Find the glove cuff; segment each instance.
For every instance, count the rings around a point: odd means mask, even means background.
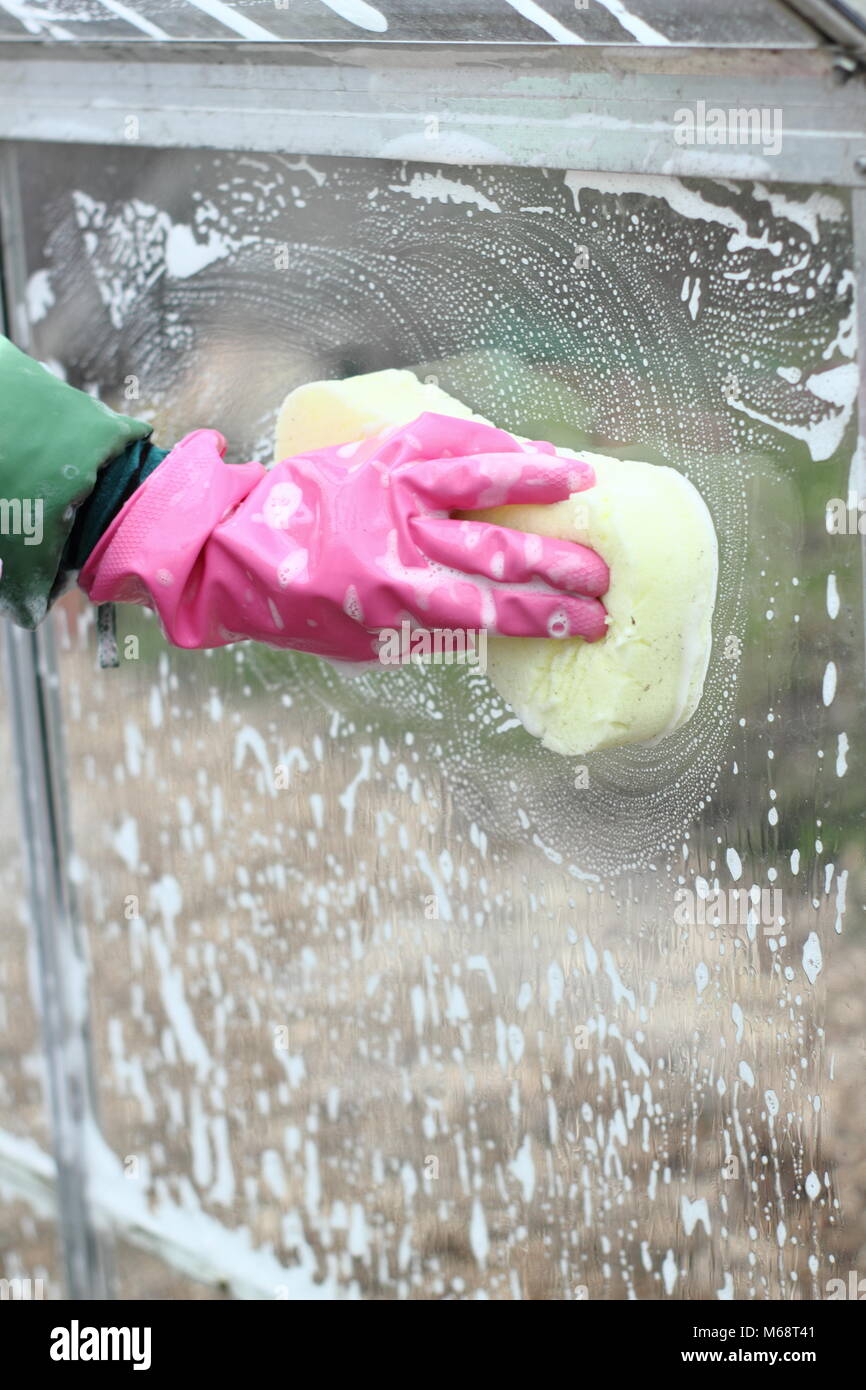
[[[65,588],[71,577],[83,568],[98,541],[133,494],[166,456],[169,451],[157,447],[146,439],[134,442],[100,471],[91,494],[78,509],[62,555],[56,586],[58,592]]]

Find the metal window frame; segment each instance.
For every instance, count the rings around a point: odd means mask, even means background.
[[[596,46],[355,43],[208,44],[115,42],[62,44],[0,41],[0,140],[284,152],[428,162],[443,165],[494,164],[654,176],[728,178],[851,188],[860,340],[866,344],[866,83],[855,61],[828,48],[661,48]],[[23,831],[40,980],[56,1166],[56,1191],[68,1297],[93,1299],[112,1296],[111,1252],[100,1228],[87,1180],[88,1127],[97,1121],[89,1020],[65,988],[70,976],[87,968],[68,873],[68,838],[58,677],[50,626],[33,633],[7,630],[6,640]],[[767,159],[748,146],[685,148],[677,143],[674,113],[699,101],[712,105],[782,109],[785,139],[778,155]],[[27,326],[21,311],[25,281],[14,155],[0,146],[0,252],[6,284],[6,330],[27,348]],[[866,379],[860,401],[861,429],[866,435]],[[851,482],[866,494],[866,477]]]
[[[110,1243],[95,1222],[88,1185],[88,1134],[96,1123],[97,1105],[89,1003],[82,1007],[81,991],[88,972],[85,946],[69,866],[70,838],[58,667],[51,624],[30,632],[6,623],[4,636],[11,723],[31,929],[36,955],[40,1020],[48,1086],[47,1097],[54,1155],[53,1190],[66,1297],[77,1300],[105,1300],[113,1293],[113,1253]],[[11,335],[8,307],[16,301],[24,270],[14,162],[0,146],[0,325]],[[27,327],[18,319],[16,338],[27,347]]]
[[[0,43],[0,139],[238,150],[410,159],[436,163],[492,164],[739,179],[866,187],[866,81],[855,63],[832,48],[729,48],[529,45],[294,43],[278,44],[35,43],[21,40]],[[770,155],[753,143],[687,146],[679,142],[675,113],[698,105],[782,112],[782,149]]]

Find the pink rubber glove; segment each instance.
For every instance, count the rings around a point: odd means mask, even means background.
[[[490,426],[427,413],[409,425],[357,443],[321,449],[265,469],[260,463],[224,464],[225,440],[217,431],[201,429],[183,438],[133,495],[97,543],[78,579],[93,603],[132,602],[155,608],[167,638],[180,648],[212,647],[247,638],[343,661],[375,661],[382,627],[398,629],[404,618],[424,628],[483,629],[506,635],[601,638],[607,617],[598,597],[608,589],[608,567],[591,549],[449,515],[451,511],[521,503],[555,503],[595,483],[590,465],[558,456],[551,444],[524,444]]]

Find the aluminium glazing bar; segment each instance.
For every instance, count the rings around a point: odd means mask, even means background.
[[[106,1243],[95,1228],[87,1186],[87,1143],[95,1112],[89,1021],[88,974],[69,873],[69,844],[64,787],[65,768],[53,633],[49,622],[33,633],[5,623],[5,652],[31,922],[36,959],[41,1020],[57,1178],[57,1219],[65,1276],[65,1297],[75,1300],[103,1300],[111,1296],[110,1254]],[[4,330],[10,326],[7,308],[21,301],[16,292],[20,240],[16,180],[12,151],[0,149],[0,239],[4,296],[0,301]],[[16,338],[27,347],[24,324],[18,319]]]

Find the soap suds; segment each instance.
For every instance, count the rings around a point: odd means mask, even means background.
[[[389,26],[386,16],[378,9],[364,0],[321,0],[325,5],[341,18],[361,29],[373,33],[382,34],[387,32]]]
[[[581,37],[565,26],[534,0],[503,0],[508,5],[524,18],[536,25],[547,35],[555,41],[568,44],[579,44],[585,42]]]

